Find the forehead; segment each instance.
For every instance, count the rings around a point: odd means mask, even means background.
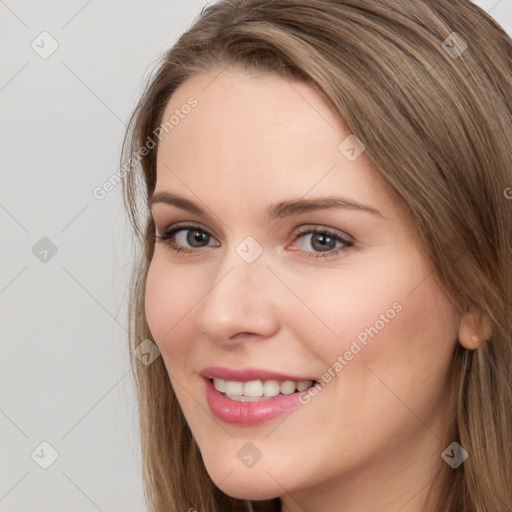
[[[364,153],[354,160],[348,158],[344,152],[350,131],[343,120],[313,87],[302,82],[288,80],[273,74],[253,74],[229,68],[221,72],[214,71],[193,77],[174,92],[164,112],[162,123],[173,118],[173,127],[162,138],[159,144],[157,159],[157,190],[174,190],[240,206],[259,208],[287,197],[299,197],[339,193],[367,203],[371,202],[381,210],[385,209],[389,190]]]
[[[293,153],[313,153],[315,149],[330,149],[331,154],[336,154],[338,138],[350,133],[344,122],[328,105],[315,89],[304,83],[283,78],[273,74],[259,74],[228,68],[220,72],[212,72],[195,76],[176,90],[170,99],[163,116],[164,121],[177,116],[192,96],[198,104],[174,126],[161,146],[180,146],[184,138],[189,145],[194,144],[212,152],[218,151],[224,142],[235,141],[229,152],[224,151],[223,156],[232,158],[250,156],[259,160],[264,160],[261,148],[291,157]],[[299,143],[309,141],[306,147]]]

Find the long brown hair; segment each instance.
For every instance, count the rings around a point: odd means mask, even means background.
[[[408,208],[435,277],[462,314],[474,305],[486,312],[493,321],[493,337],[477,350],[467,350],[458,345],[453,366],[458,382],[453,428],[456,441],[470,454],[467,460],[455,470],[441,460],[436,480],[439,498],[436,511],[512,512],[512,101],[512,40],[488,14],[467,0],[226,0],[206,6],[192,25],[164,55],[148,81],[130,122],[123,146],[122,165],[125,172],[123,191],[126,210],[137,237],[137,260],[132,274],[129,317],[131,353],[144,339],[152,339],[145,317],[144,298],[146,277],[154,248],[154,224],[146,200],[153,193],[156,181],[157,132],[171,94],[193,74],[215,70],[219,73],[228,65],[302,80],[317,88],[366,147],[366,155]],[[260,502],[234,499],[221,492],[210,479],[176,398],[161,356],[148,367],[132,356],[132,367],[137,386],[146,499],[153,512],[177,512],[195,508],[201,512],[225,512],[245,510],[280,510],[279,499]]]

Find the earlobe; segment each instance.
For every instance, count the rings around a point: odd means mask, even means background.
[[[460,323],[458,335],[459,341],[462,346],[468,350],[474,350],[480,348],[491,338],[493,330],[492,320],[488,314],[479,308],[473,307],[463,315]]]

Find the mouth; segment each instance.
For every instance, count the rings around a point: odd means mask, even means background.
[[[304,395],[312,387],[320,382],[312,379],[304,380],[297,376],[279,374],[273,371],[267,371],[259,369],[246,369],[242,370],[217,368],[213,370],[203,370],[202,375],[205,386],[204,390],[210,411],[221,421],[242,426],[253,426],[271,421],[309,401],[304,402]]]
[[[244,402],[254,402],[266,400],[283,395],[292,395],[306,390],[316,385],[319,381],[317,380],[301,380],[297,381],[289,380],[278,380],[274,379],[243,381],[234,381],[217,378],[208,378],[209,382],[213,384],[214,388],[226,398],[233,401]]]

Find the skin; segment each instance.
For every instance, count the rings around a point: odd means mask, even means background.
[[[395,196],[364,153],[351,162],[337,148],[351,131],[311,85],[288,81],[272,74],[253,74],[229,68],[194,76],[171,96],[164,115],[165,121],[193,95],[199,104],[161,139],[158,147],[156,192],[168,191],[187,198],[208,211],[209,218],[160,202],[151,207],[158,234],[177,222],[192,222],[211,235],[199,249],[187,242],[185,230],[173,240],[196,253],[174,253],[165,242],[157,242],[147,278],[145,314],[170,376],[176,394],[211,478],[221,490],[233,497],[260,500],[281,496],[284,511],[342,510],[348,512],[365,510],[423,512],[429,484],[444,448],[454,412],[450,366],[458,338],[469,343],[467,317],[461,318],[435,279],[417,243],[414,227]],[[199,373],[205,366],[256,367],[302,376],[317,376],[318,380],[365,328],[374,325],[395,302],[403,307],[311,401],[276,419],[258,426],[239,426],[220,422],[209,410]],[[270,221],[264,220],[263,209],[272,203],[292,198],[319,197],[336,192],[380,211],[384,218],[360,210],[326,209]],[[299,226],[330,229],[355,243],[344,252],[321,259],[308,259],[306,253],[323,254],[310,235],[294,238]],[[235,250],[247,236],[253,236],[264,252],[248,265]],[[263,455],[255,465],[247,469],[236,456],[238,451],[250,440]]]

